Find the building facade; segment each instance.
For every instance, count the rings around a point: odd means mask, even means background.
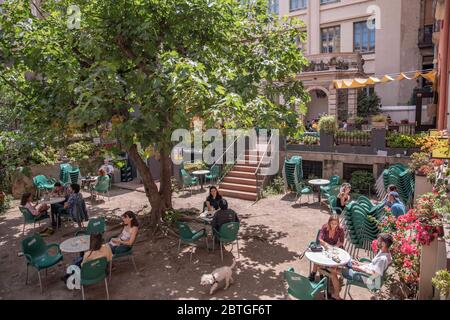
[[[365,77],[373,75],[396,74],[403,72],[430,69],[434,67],[434,49],[432,38],[434,27],[433,0],[275,0],[271,7],[276,9],[280,17],[300,18],[304,23],[308,41],[300,46],[314,66],[306,70],[300,77],[310,92],[312,97],[307,116],[308,120],[314,118],[321,113],[337,114],[340,118],[349,118],[356,114],[357,89],[333,90],[332,80],[361,76]],[[426,85],[420,81],[413,81],[399,81],[376,86],[375,90],[380,97],[383,106],[410,105],[413,89]]]

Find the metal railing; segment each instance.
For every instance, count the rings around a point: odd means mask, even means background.
[[[272,138],[273,140],[273,135],[271,135],[269,141],[268,141],[266,149],[258,164],[254,174],[255,174],[256,183],[257,189],[257,199],[260,199],[262,195],[262,191],[264,187],[264,183],[265,183],[267,177],[266,177],[261,185],[259,185],[259,172],[264,159],[265,159],[269,150],[270,147],[271,149]],[[259,150],[257,150],[258,152],[259,155]]]
[[[370,132],[362,131],[340,131],[336,133],[335,138],[335,144],[338,145],[342,145],[363,146],[370,146],[371,144],[371,134]]]
[[[234,152],[233,153],[233,163],[226,163],[225,166],[221,166],[221,168],[225,168],[227,169],[221,171],[219,175],[220,177],[217,181],[217,185],[219,185],[223,180],[228,173],[233,167],[236,162],[236,161],[239,156]],[[237,141],[240,137],[241,136],[236,136],[236,137],[233,142],[229,145],[219,158],[215,161],[210,170],[215,166],[219,166],[218,162],[222,159],[231,147],[234,147]]]

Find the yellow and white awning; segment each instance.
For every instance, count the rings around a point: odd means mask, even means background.
[[[401,73],[395,76],[389,75],[385,75],[382,77],[356,78],[350,79],[334,80],[333,84],[336,89],[343,89],[362,88],[371,85],[386,83],[394,81],[411,80],[416,79],[420,77],[427,79],[429,81],[434,83],[436,79],[437,72],[435,70],[426,72],[417,71],[411,76],[407,76],[406,73]]]

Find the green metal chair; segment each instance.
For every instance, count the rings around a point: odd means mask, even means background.
[[[106,291],[107,298],[109,301],[109,295],[106,270],[107,264],[107,260],[104,256],[102,258],[91,260],[84,263],[81,267],[81,282],[80,280],[82,295],[82,299],[85,300],[84,290],[84,286],[92,285],[100,282],[104,280]]]
[[[375,285],[374,283],[373,288],[371,288],[366,284],[362,282],[347,279],[344,294],[344,299],[345,299],[348,293],[351,298],[350,291],[351,285],[367,289],[373,293],[378,292],[381,288],[385,281],[386,277],[386,273],[390,266],[390,264],[386,269],[382,277],[380,278],[378,283],[377,284],[375,279]],[[359,275],[369,280],[371,276],[365,273],[359,272],[354,272],[354,275]],[[357,261],[361,262],[371,262],[371,260],[364,258],[362,258]]]
[[[51,178],[47,178],[47,177],[43,175],[40,175],[33,177],[33,183],[36,188],[38,197],[40,196],[40,192],[43,190],[47,191],[52,190],[54,189],[54,185],[56,182],[56,180]]]
[[[209,248],[208,244],[207,235],[206,229],[202,229],[197,231],[196,230],[192,230],[187,223],[183,222],[177,222],[176,224],[178,228],[180,235],[180,237],[178,247],[178,254],[179,254],[181,246],[182,243],[190,245],[191,246],[190,263],[192,260],[193,248],[197,245],[198,241],[204,237],[205,239],[206,244],[207,248]]]
[[[210,173],[206,175],[205,176],[205,180],[208,181],[217,181],[217,180],[219,177],[220,171],[220,167],[217,165],[213,165],[210,170]]]
[[[133,249],[132,245],[127,247],[123,246],[124,250],[124,251],[117,252],[112,256],[112,260],[109,265],[110,267],[109,277],[109,281],[111,281],[112,275],[112,269],[113,261],[116,261],[123,258],[127,257],[130,259],[132,263],[136,273],[139,273],[137,269],[134,257]],[[108,239],[108,242],[113,238],[118,236],[113,236]]]
[[[340,185],[340,180],[341,180],[339,176],[335,175],[334,175],[330,177],[330,184],[329,184],[326,186],[322,186],[320,187],[320,191],[322,195],[326,195],[326,193],[329,193],[332,188],[336,186]]]
[[[214,246],[215,238],[219,238],[221,253],[221,258],[223,262],[223,244],[232,243],[236,240],[238,257],[239,259],[239,251],[238,232],[240,227],[240,223],[238,222],[230,222],[224,224],[220,227],[220,231],[213,229],[213,252],[214,250]]]
[[[308,201],[310,201],[310,196],[313,195],[313,191],[311,187],[302,182],[295,182],[296,200],[297,202],[299,198],[300,200],[300,205],[301,203],[301,199],[302,195],[308,195]]]
[[[332,214],[336,214],[341,215],[343,210],[339,207],[337,207],[337,197],[335,196],[329,196],[328,201],[329,201],[329,205],[330,213]]]
[[[105,195],[108,197],[108,201],[110,199],[109,192],[110,184],[109,180],[110,180],[109,176],[105,175],[106,176],[99,176],[96,184],[93,188],[92,191],[92,195],[93,197],[93,192],[95,192],[100,195],[102,193],[104,197]]]
[[[38,226],[40,226],[40,222],[41,220],[49,218],[48,214],[46,213],[42,213],[41,215],[37,216],[32,215],[32,214],[27,208],[20,206],[19,209],[23,215],[24,219],[23,230],[22,235],[24,235],[25,228],[26,224],[30,224],[33,223],[33,230],[34,232],[36,222],[38,222]]]
[[[187,187],[191,188],[190,189],[192,195],[192,186],[198,185],[199,183],[199,181],[197,177],[193,177],[190,175],[188,173],[185,169],[180,169],[180,171],[182,179],[183,188]]]
[[[288,284],[288,293],[297,299],[302,300],[314,300],[318,292],[324,291],[325,300],[327,298],[327,278],[325,277],[318,283],[310,282],[308,278],[301,275],[297,274],[293,268],[284,271],[284,278]]]
[[[26,238],[21,241],[22,251],[26,259],[27,266],[26,277],[26,285],[28,282],[28,269],[30,265],[35,268],[38,272],[39,283],[41,291],[41,293],[43,292],[41,279],[40,270],[45,269],[45,270],[55,265],[63,259],[63,256],[60,251],[58,244],[54,243],[50,244],[46,244],[42,237],[38,234],[35,234]],[[50,249],[56,250],[55,254],[50,254]]]
[[[99,234],[98,233],[102,234],[106,231],[106,227],[105,220],[102,216],[98,218],[91,218],[88,223],[86,230],[81,230],[76,232],[76,236],[83,235]]]

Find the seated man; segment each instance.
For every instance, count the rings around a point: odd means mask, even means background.
[[[222,225],[231,222],[239,222],[239,219],[236,212],[234,210],[228,209],[228,204],[226,200],[222,198],[219,202],[219,206],[220,210],[216,212],[211,223],[212,228],[217,231],[219,232]]]
[[[81,193],[80,192],[80,185],[76,184],[71,184],[71,188],[73,192],[69,197],[68,201],[64,205],[64,209],[67,209],[72,216],[73,220],[77,222],[79,227],[82,228],[83,226],[83,221],[88,221],[88,214],[85,202]]]
[[[406,214],[406,208],[405,206],[400,199],[399,193],[395,192],[390,192],[388,196],[387,202],[389,203],[388,206],[391,210],[391,213],[397,218],[405,214]]]
[[[61,221],[59,215],[62,210],[66,210],[64,208],[64,202],[67,202],[69,198],[70,192],[69,188],[65,186],[63,186],[60,182],[56,182],[54,186],[56,186],[55,187],[51,193],[55,196],[65,197],[65,201],[60,202],[62,203],[56,203],[51,205],[52,225],[55,228],[57,224],[56,219],[58,219],[58,224],[59,226]]]
[[[392,257],[389,250],[393,242],[393,239],[391,235],[386,233],[382,233],[378,235],[377,244],[379,251],[377,255],[373,259],[370,263],[364,263],[354,260],[352,260],[348,263],[347,268],[342,269],[342,274],[346,279],[363,283],[367,284],[370,276],[373,280],[373,277],[383,277],[385,272],[392,261]],[[337,276],[337,274],[332,273],[331,278],[333,285],[338,285],[339,283]],[[367,274],[368,277],[364,277],[359,274],[355,274],[355,271],[361,273]],[[339,300],[341,298],[337,297],[335,298]],[[338,291],[340,291],[340,287]]]
[[[390,208],[392,204],[388,201],[389,195],[392,192],[398,192],[397,187],[395,185],[391,184],[392,185],[389,185],[386,191],[387,191],[387,193],[382,202],[384,202],[384,206],[388,208]]]

